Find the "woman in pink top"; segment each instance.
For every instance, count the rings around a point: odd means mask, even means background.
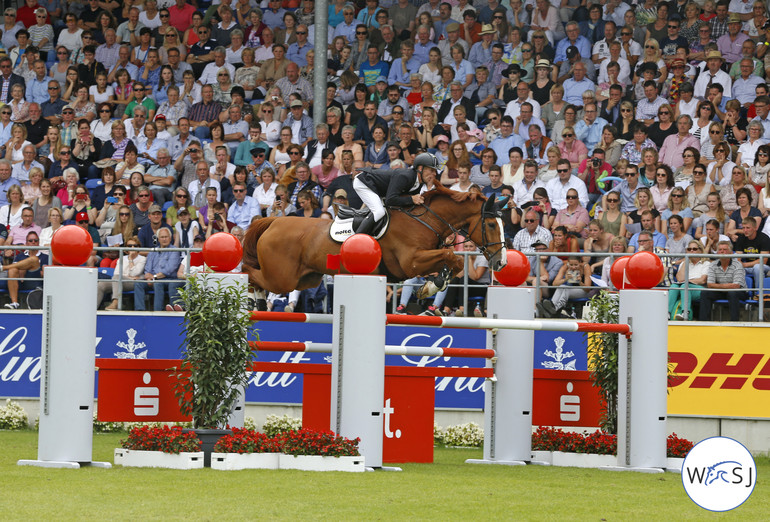
[[[562,132],[562,140],[558,145],[562,158],[569,160],[572,168],[577,169],[581,162],[588,158],[588,150],[584,143],[576,139],[575,132],[573,127],[565,127]]]

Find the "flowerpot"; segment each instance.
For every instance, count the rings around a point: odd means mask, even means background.
[[[204,467],[204,457],[203,452],[182,452],[178,454],[165,453],[160,451],[132,450],[120,448],[116,448],[114,454],[114,464],[126,467],[151,467],[188,470],[189,469],[200,469]]]
[[[567,467],[596,468],[606,466],[617,466],[617,456],[613,455],[605,455],[581,453],[573,453],[554,451],[553,456],[552,465],[556,466]]]
[[[553,463],[553,451],[545,451],[537,450],[531,452],[531,461],[540,462],[551,464]]]
[[[365,471],[364,460],[364,456],[348,456],[340,457],[309,455],[295,455],[279,454],[279,469],[293,469],[307,471],[332,471],[355,472],[361,472]]]
[[[677,472],[681,472],[684,460],[684,458],[672,458],[667,458],[666,469],[668,471]]]
[[[279,469],[279,453],[212,453],[211,458],[211,468],[218,470],[266,469]]]
[[[214,429],[182,429],[183,433],[195,432],[201,442],[201,450],[204,455],[204,467],[211,467],[211,456],[214,446],[222,436],[232,434],[232,430]]]

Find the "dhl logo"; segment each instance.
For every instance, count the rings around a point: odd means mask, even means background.
[[[676,376],[668,381],[671,387],[684,386],[693,389],[709,389],[714,388],[730,390],[741,390],[750,380],[752,388],[762,391],[770,391],[770,356],[760,353],[712,353],[699,369],[700,362],[695,354],[687,352],[669,352],[669,358]]]

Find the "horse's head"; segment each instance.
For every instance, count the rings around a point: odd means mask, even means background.
[[[470,238],[479,248],[489,262],[489,266],[492,271],[499,271],[507,264],[507,251],[505,245],[504,229],[502,221],[502,211],[509,199],[508,197],[497,199],[493,196],[486,200],[481,207],[479,214],[470,219],[468,226]]]

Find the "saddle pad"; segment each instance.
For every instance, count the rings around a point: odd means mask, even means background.
[[[360,217],[357,219],[352,217],[341,219],[337,216],[331,225],[329,231],[330,238],[337,243],[342,243],[349,237],[354,234],[354,231],[360,221]],[[389,226],[389,215],[387,212],[386,215],[380,223],[378,228],[372,236],[379,240],[387,231]]]

